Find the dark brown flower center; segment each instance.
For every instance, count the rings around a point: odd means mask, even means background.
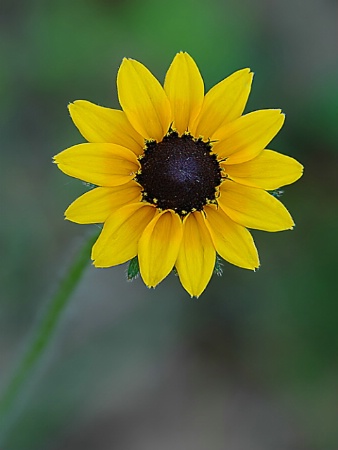
[[[179,214],[183,215],[196,210],[202,210],[205,205],[216,200],[216,188],[221,184],[221,169],[215,155],[211,153],[211,144],[204,142],[200,139],[194,139],[191,135],[187,134],[180,136],[175,132],[171,132],[159,143],[152,141],[147,143],[144,155],[140,157],[141,168],[136,177],[136,181],[143,187],[143,199],[154,204],[161,209],[172,209]]]

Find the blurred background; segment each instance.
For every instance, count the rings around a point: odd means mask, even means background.
[[[65,222],[62,215],[68,204],[87,189],[83,184],[62,174],[51,162],[52,155],[83,140],[68,116],[67,103],[83,98],[105,106],[118,108],[115,78],[121,60],[125,55],[141,61],[162,81],[175,52],[187,50],[198,63],[207,89],[237,69],[249,66],[255,73],[253,89],[246,111],[264,108],[282,108],[287,114],[286,124],[270,147],[298,159],[305,165],[305,176],[295,185],[285,188],[282,199],[298,224],[292,232],[272,233],[253,232],[263,265],[256,274],[225,264],[223,277],[214,277],[201,299],[190,299],[173,274],[154,290],[148,290],[139,279],[127,283],[124,268],[98,269],[89,266],[61,320],[47,353],[23,390],[5,436],[2,450],[137,450],[223,450],[336,450],[338,446],[338,309],[337,293],[338,205],[337,199],[338,89],[338,3],[334,0],[227,0],[174,0],[165,3],[158,0],[83,0],[48,2],[41,0],[2,0],[0,13],[1,219],[0,388],[4,389],[52,292],[92,227]]]

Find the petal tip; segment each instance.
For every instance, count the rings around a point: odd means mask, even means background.
[[[281,108],[269,108],[271,109],[264,110],[264,109],[260,111],[270,111],[270,113],[278,117],[285,117],[285,113],[283,112]]]
[[[99,255],[96,255],[99,257],[95,258],[94,253],[93,251],[91,256],[92,262],[92,266],[94,266],[96,268],[107,268],[112,266],[108,264],[104,264],[103,262],[100,262]]]
[[[270,112],[270,113],[275,115],[278,116],[284,116],[285,118],[285,113],[283,112],[281,108],[267,108],[269,109],[256,110],[259,111],[266,111],[267,113]]]
[[[70,206],[69,206],[64,213],[64,220],[66,220],[71,221],[69,213],[68,213]]]
[[[297,179],[297,180],[303,176],[304,172],[304,166],[300,163],[297,160],[298,165],[299,175]]]
[[[239,73],[243,73],[241,74],[248,73],[246,74],[252,73],[251,69],[247,67],[242,68],[244,69],[240,69],[236,72]],[[235,71],[234,73],[236,73]]]
[[[280,109],[275,110],[278,111],[278,118],[282,125],[284,124],[286,118],[286,114]]]
[[[85,100],[74,100],[76,101],[69,102],[67,106],[67,108],[72,118],[72,113],[80,108],[86,104],[91,103]]]
[[[60,169],[60,164],[62,164],[62,155],[60,158],[60,154],[63,152],[60,152],[60,153],[52,157],[52,163],[57,165]]]
[[[77,101],[70,102],[68,103],[67,108],[70,114],[72,113],[72,109],[73,110],[77,107],[78,107],[80,102],[82,101],[78,100],[75,100]]]
[[[256,272],[260,267],[260,263],[259,258],[257,253],[257,259],[255,259],[252,263],[251,267],[248,267],[248,269],[254,271],[252,272]]]
[[[125,57],[123,57],[120,65],[118,70],[117,77],[118,79],[119,75],[120,70],[122,70],[129,61],[129,58]]]
[[[122,65],[128,64],[137,63],[137,61],[135,59],[127,57],[123,57],[121,64],[120,68],[121,66],[122,68]]]

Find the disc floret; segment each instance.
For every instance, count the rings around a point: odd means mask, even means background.
[[[170,131],[161,142],[151,141],[147,142],[144,154],[139,159],[141,167],[136,176],[136,180],[143,188],[142,192],[143,200],[153,204],[160,209],[171,209],[183,217],[190,212],[201,211],[205,205],[216,202],[217,189],[222,180],[221,169],[216,157],[212,152],[212,146],[210,142],[204,142],[201,138],[197,139],[187,132],[180,137],[176,131]]]

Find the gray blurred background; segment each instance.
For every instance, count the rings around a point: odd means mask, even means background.
[[[228,0],[117,1],[99,0],[46,2],[42,0],[2,0],[0,8],[1,218],[0,388],[5,386],[48,300],[79,247],[93,227],[63,221],[63,213],[70,202],[87,189],[83,184],[62,174],[51,162],[52,156],[67,147],[84,141],[71,122],[66,107],[71,100],[86,99],[102,105],[118,108],[115,80],[119,64],[125,55],[142,61],[162,81],[174,54],[182,49],[190,53],[200,67],[207,89],[237,69],[249,66],[256,74],[247,110],[281,107],[287,114],[286,125],[270,147],[300,160],[305,166],[305,175],[298,183],[286,188],[282,199],[298,224],[293,231],[274,234],[253,232],[263,265],[256,274],[225,264],[223,278],[214,277],[201,299],[190,299],[173,274],[154,290],[148,290],[140,279],[126,283],[125,267],[97,270],[89,266],[60,323],[50,348],[27,385],[16,407],[2,450],[207,450],[336,450],[338,446],[338,309],[337,293],[338,205],[337,199],[338,89],[338,3],[334,0]]]

